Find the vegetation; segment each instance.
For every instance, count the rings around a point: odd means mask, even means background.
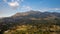
[[[19,22],[15,23],[11,22],[13,23],[9,22],[11,23],[7,23],[0,25],[1,26],[0,29],[0,34],[55,34],[53,33],[58,34],[60,33],[60,19],[47,20],[42,19],[40,20],[24,20],[26,19],[22,20],[23,21],[25,21],[21,23],[21,21]]]

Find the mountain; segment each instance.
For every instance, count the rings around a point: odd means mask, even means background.
[[[48,17],[55,18],[60,18],[60,13],[54,12],[44,12],[36,11],[30,10],[32,11],[29,11],[21,13],[17,13],[12,16],[12,18],[50,18]]]
[[[30,11],[19,13],[21,12],[19,12],[15,14],[10,17],[8,17],[0,19],[0,22],[17,22],[24,19],[36,19],[34,20],[43,18],[46,19],[52,19],[59,18],[60,20],[60,13],[54,12],[43,12],[31,10]]]
[[[35,11],[31,10],[26,12],[20,13],[19,12],[12,16],[13,17],[19,17],[28,16],[38,14],[42,12],[38,11]]]
[[[60,19],[60,13],[54,12],[43,12],[30,10],[30,11],[19,13],[17,13],[15,14],[10,17],[8,17],[0,19],[0,24],[7,23],[7,24],[11,23],[15,23],[20,22],[20,23],[25,22],[30,22],[32,20],[42,20],[40,19],[49,20],[54,20],[55,18]]]
[[[43,12],[30,10],[30,11],[19,13],[21,12],[19,12],[15,14],[10,17],[1,18],[0,21],[0,30],[4,31],[3,30],[5,31],[14,27],[15,26],[25,24],[37,25],[38,23],[38,25],[41,24],[48,24],[46,25],[51,24],[53,24],[60,25],[60,13],[54,12]]]
[[[42,19],[40,18],[52,19],[59,18],[60,20],[60,13],[54,12],[43,12],[30,10],[30,11],[19,13],[21,12],[19,12],[15,14],[10,17],[8,17],[0,19],[1,21],[0,22],[7,22],[5,21],[10,22],[12,21],[13,22],[19,21],[23,19],[32,19],[30,18],[35,19]]]
[[[20,13],[20,12],[15,14],[10,17],[8,17],[0,19],[0,24],[7,23],[7,24],[11,23],[15,23],[19,22],[22,23],[27,22],[31,22],[31,20],[42,20],[40,19],[49,20],[53,20],[57,18],[58,19],[60,19],[60,13],[54,12],[43,12],[30,10],[30,11]]]

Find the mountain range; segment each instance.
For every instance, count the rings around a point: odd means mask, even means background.
[[[55,24],[60,25],[60,13],[54,12],[43,12],[30,10],[30,11],[19,13],[21,12],[19,12],[15,14],[10,17],[1,18],[0,21],[0,30],[3,30],[11,29],[13,26],[25,24],[34,24],[32,25],[37,24],[47,24],[48,26],[49,22],[51,24],[52,23],[53,24],[57,23]],[[6,28],[7,29],[5,29],[5,28]]]
[[[32,11],[29,11],[21,13],[17,13],[12,16],[14,18],[18,18],[16,17],[22,18],[20,17],[25,18],[33,18],[31,17],[36,18],[44,18],[53,17],[60,18],[60,13],[54,12],[44,12],[36,11],[30,10]]]
[[[10,22],[14,22],[19,21],[23,19],[36,19],[34,20],[39,19],[43,19],[41,18],[45,19],[49,20],[47,19],[52,19],[59,18],[60,20],[60,13],[54,12],[43,12],[30,10],[30,11],[19,13],[21,12],[19,12],[15,14],[10,17],[8,17],[0,19],[0,22],[7,22],[5,21]]]

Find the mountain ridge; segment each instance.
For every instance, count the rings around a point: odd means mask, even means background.
[[[38,17],[36,18],[40,17],[38,18],[44,17],[42,18],[47,17],[52,17],[53,16],[60,17],[59,13],[60,15],[60,13],[56,12],[44,12],[36,11],[30,10],[32,11],[29,11],[21,13],[17,13],[12,16],[13,17],[23,17],[27,16],[32,17]]]
[[[25,20],[23,19],[28,20],[32,20],[30,19],[35,20],[33,19],[38,20],[39,20],[43,18],[43,19],[50,20],[48,19],[53,19],[57,18],[60,19],[60,13],[54,12],[44,12],[36,11],[30,10],[32,11],[29,11],[21,13],[17,13],[13,15],[10,17],[1,18],[0,20],[2,20],[0,22],[7,22],[5,21],[10,22],[17,22],[21,20]]]

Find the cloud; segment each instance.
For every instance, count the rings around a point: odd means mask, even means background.
[[[7,0],[2,0],[5,2],[7,2]]]
[[[10,0],[10,2],[7,0],[2,0],[5,2],[11,7],[14,8],[18,8],[20,4],[23,0]]]
[[[12,7],[18,7],[19,5],[19,3],[17,2],[9,2],[8,5]]]
[[[28,11],[33,9],[29,6],[21,6],[23,7],[20,9],[25,10]]]
[[[53,8],[50,10],[60,10],[60,8]]]
[[[42,12],[51,11],[56,11],[60,10],[60,8],[45,8],[38,10]]]
[[[12,1],[12,2],[16,1],[19,2],[19,1],[23,2],[25,0],[2,0],[5,2]]]

